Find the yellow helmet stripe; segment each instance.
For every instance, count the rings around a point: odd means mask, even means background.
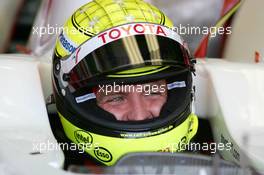
[[[145,70],[147,71],[142,70],[142,72],[138,72],[138,70],[136,69],[132,69],[126,72],[123,72],[123,75],[122,72],[119,72],[113,75],[107,75],[107,77],[116,78],[124,78],[135,77],[148,75],[163,71],[164,70],[169,68],[171,66],[164,66],[166,67],[161,66],[160,68],[156,68],[154,65],[154,67],[152,66],[148,66],[143,68],[153,67],[153,70]]]

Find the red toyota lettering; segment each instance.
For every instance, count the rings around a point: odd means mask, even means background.
[[[134,27],[135,32],[140,33],[144,33],[145,31],[145,27],[141,24],[136,24]],[[141,31],[140,29],[141,27]]]
[[[121,33],[119,29],[114,29],[110,31],[109,36],[111,39],[116,39],[120,37]],[[116,33],[115,35],[113,34]]]
[[[161,26],[157,26],[157,34],[156,32],[157,35],[164,34],[162,35],[167,36],[165,32],[164,31]]]
[[[149,27],[150,32],[153,33],[154,33],[153,29],[154,25],[152,24],[145,24],[145,26]]]
[[[98,38],[102,38],[103,43],[105,44],[106,42],[105,35],[108,33],[106,32],[98,36]]]
[[[126,29],[123,25],[121,28],[122,30],[126,32],[127,35],[131,35],[130,34],[131,25],[128,25]]]

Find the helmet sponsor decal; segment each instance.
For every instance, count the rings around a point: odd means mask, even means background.
[[[60,37],[58,37],[60,42],[64,49],[70,53],[72,53],[76,50],[77,46],[64,35],[63,32],[58,36]]]
[[[165,36],[165,37],[167,36],[166,31],[163,26],[151,24],[145,23],[136,23],[134,24],[130,24],[122,26],[117,27],[109,30],[99,35],[98,38],[105,44],[117,39],[133,35],[142,34],[151,34]]]
[[[97,98],[96,97],[94,93],[91,93],[78,97],[75,98],[77,103],[80,103],[93,99]]]
[[[112,155],[107,149],[102,147],[98,147],[95,151],[94,149],[94,153],[97,159],[98,158],[100,161],[105,162],[111,162],[113,157],[112,156]]]
[[[171,130],[175,127],[171,125],[170,126],[159,129],[159,130],[147,132],[131,133],[121,133],[120,136],[126,138],[140,138],[153,136],[157,135],[162,134]]]
[[[181,88],[186,87],[186,85],[185,81],[179,81],[181,82],[177,81],[169,84],[167,84],[168,91],[169,90],[177,88]]]
[[[93,143],[93,138],[91,134],[85,131],[81,130],[78,130],[74,132],[74,136],[77,142],[80,143],[90,144]]]

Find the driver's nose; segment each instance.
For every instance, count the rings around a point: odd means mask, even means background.
[[[151,110],[151,108],[149,108],[148,101],[139,93],[133,93],[130,98],[130,109],[127,114],[127,119],[130,120],[138,121],[142,120],[149,119],[153,118],[154,116]]]

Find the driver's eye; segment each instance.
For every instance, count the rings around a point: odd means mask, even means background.
[[[110,97],[110,98],[106,100],[106,103],[116,102],[120,102],[124,100],[124,97],[122,96],[117,96],[113,97]]]

